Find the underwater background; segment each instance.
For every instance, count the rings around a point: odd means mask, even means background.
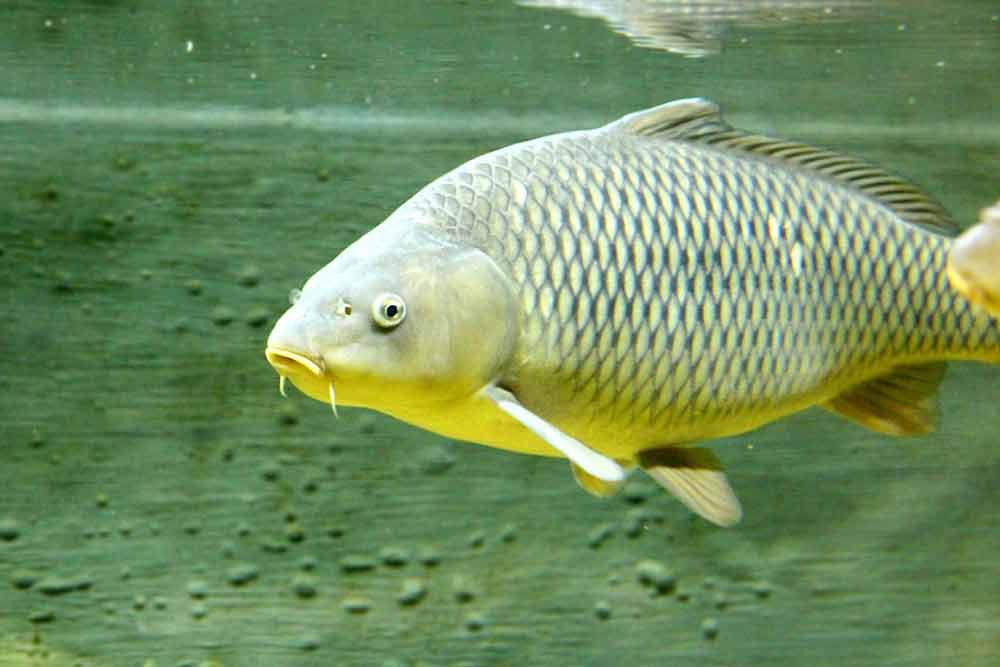
[[[990,1],[747,1],[319,1],[9,0],[0,4],[0,305],[0,667],[351,665],[382,667],[510,665],[1000,665],[1000,368],[954,363],[941,389],[939,431],[925,437],[893,440],[816,409],[712,446],[726,464],[747,516],[735,529],[720,529],[696,518],[640,474],[614,500],[595,500],[575,486],[566,463],[453,442],[364,410],[342,409],[340,417],[294,390],[283,400],[263,353],[266,335],[294,288],[428,181],[480,153],[540,134],[601,125],[634,110],[690,95],[714,99],[736,127],[816,144],[870,160],[923,186],[967,226],[1000,195],[1000,6]]]

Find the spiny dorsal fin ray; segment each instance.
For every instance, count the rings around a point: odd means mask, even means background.
[[[727,527],[738,523],[742,517],[742,508],[726,477],[720,461],[710,450],[698,447],[663,447],[639,452],[639,464],[650,476],[679,500],[693,512],[718,525]]]
[[[937,388],[945,375],[946,363],[929,364],[897,367],[891,372],[851,388],[824,404],[825,408],[877,432],[893,435],[923,435],[933,430],[936,422],[935,396]]]
[[[673,101],[653,108],[628,114],[607,127],[638,135],[701,143],[732,151],[738,151],[810,171],[850,187],[888,207],[907,223],[941,234],[952,236],[958,233],[958,228],[944,208],[912,184],[877,167],[857,159],[797,142],[744,132],[733,128],[726,123],[717,104],[704,99],[694,98]]]

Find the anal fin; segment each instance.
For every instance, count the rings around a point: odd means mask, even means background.
[[[909,435],[923,435],[933,430],[936,422],[936,410],[935,393],[945,374],[946,364],[942,363],[927,364],[895,367],[890,373],[873,379],[851,388],[825,403],[824,407],[863,426],[880,433],[900,436]]]
[[[710,450],[698,447],[663,447],[639,452],[639,464],[649,475],[693,512],[715,524],[726,527],[734,525],[742,519],[742,508],[726,477],[720,461]]]

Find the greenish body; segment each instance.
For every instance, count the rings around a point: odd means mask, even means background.
[[[453,241],[482,249],[501,266],[519,295],[520,337],[503,381],[526,407],[587,443],[614,457],[629,460],[643,447],[690,442],[740,432],[825,400],[896,367],[949,358],[996,358],[1000,337],[991,319],[972,310],[966,300],[949,287],[944,271],[949,238],[906,222],[885,203],[816,171],[740,150],[693,141],[639,135],[603,129],[552,136],[517,145],[477,158],[431,184],[399,212]]]

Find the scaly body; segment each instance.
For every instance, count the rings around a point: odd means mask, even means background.
[[[640,465],[696,512],[723,525],[739,519],[739,507],[714,457],[691,443],[744,431],[818,403],[876,430],[894,434],[924,433],[933,426],[932,397],[948,358],[1000,361],[1000,333],[994,321],[951,287],[945,274],[950,225],[943,210],[907,184],[873,167],[808,146],[746,134],[727,127],[713,104],[692,99],[633,114],[602,128],[543,137],[478,157],[430,184],[306,284],[315,301],[273,332],[268,357],[279,371],[321,401],[335,382],[346,403],[365,405],[449,436],[529,453],[570,457],[581,485],[600,496],[611,492],[622,478],[616,465]],[[449,324],[426,341],[392,349],[397,370],[383,374],[344,356],[345,333],[324,342],[302,335],[304,313],[323,312],[334,299],[371,301],[344,282],[355,275],[393,272],[391,296],[402,304],[435,292],[420,318]]]

